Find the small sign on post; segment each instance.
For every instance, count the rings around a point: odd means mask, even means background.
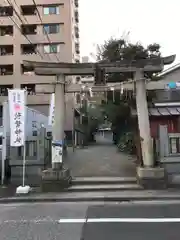
[[[63,141],[53,141],[52,144],[52,163],[62,163],[63,149]]]

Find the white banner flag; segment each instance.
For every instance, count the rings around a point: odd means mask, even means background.
[[[55,103],[55,95],[54,92],[51,96],[51,101],[50,105],[49,114],[48,125],[52,126],[54,122],[54,117]]]
[[[24,145],[25,137],[25,90],[15,89],[11,90],[8,90],[9,111],[10,113],[10,135],[11,141],[10,145],[16,147],[22,146]]]

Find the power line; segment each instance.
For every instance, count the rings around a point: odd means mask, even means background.
[[[16,23],[12,17],[13,16],[8,16],[15,25],[17,29],[21,32],[21,30],[20,26]],[[28,38],[26,35],[22,34],[28,41],[32,46],[33,44]],[[39,51],[37,49],[36,51],[41,57],[43,60],[43,57]],[[1,6],[3,7],[3,5],[0,5]]]
[[[31,45],[34,45],[29,39],[27,36],[28,35],[23,34],[21,30],[21,28],[16,22],[13,18],[12,16],[8,16],[12,21],[15,25],[19,31],[28,41]],[[19,20],[20,20],[23,25],[24,23],[14,7],[12,3],[8,0],[7,0],[8,4],[13,8],[13,10],[17,16]],[[38,49],[36,49],[36,51],[40,56],[43,60],[43,55],[40,53]],[[2,7],[4,6],[2,5],[1,5]]]
[[[13,9],[13,10],[22,24],[24,24],[24,23],[16,10],[13,5],[9,0],[6,0]],[[10,17],[10,16],[9,15],[9,17]]]
[[[34,4],[37,11],[37,13],[42,25],[43,25],[42,19],[36,4],[35,0],[32,0]],[[53,44],[52,43],[45,28],[44,28],[46,36],[48,40],[49,44]],[[60,62],[60,60],[55,53],[54,53],[58,62]]]
[[[14,2],[18,9],[20,10],[20,9],[16,1],[17,0],[14,0]],[[28,22],[26,17],[24,15],[23,17],[25,20],[28,25],[30,23]],[[11,5],[13,5],[12,2]],[[7,1],[8,1],[9,0],[7,0]]]

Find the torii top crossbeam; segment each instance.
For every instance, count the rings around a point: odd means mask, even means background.
[[[101,68],[99,69],[104,69],[106,73],[127,72],[136,72],[138,68],[145,72],[159,72],[163,70],[164,66],[165,65],[170,64],[174,62],[176,56],[175,55],[171,55],[171,56],[160,58],[159,57],[150,59],[144,59],[136,61],[129,61],[123,60],[114,62],[102,61],[94,63],[69,63],[59,62],[61,63],[53,62],[45,62],[27,61],[23,61],[23,64],[27,67],[33,67],[36,75],[63,75],[67,76],[80,75],[93,75],[96,67]]]

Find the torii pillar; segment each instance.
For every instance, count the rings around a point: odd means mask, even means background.
[[[153,189],[166,187],[168,179],[166,177],[166,173],[164,168],[160,166],[155,166],[155,158],[153,149],[153,145],[150,130],[150,126],[148,108],[146,90],[146,81],[144,77],[144,74],[143,69],[138,68],[135,74],[136,97],[136,106],[138,119],[138,123],[140,138],[141,150],[142,154],[143,166],[138,166],[137,169],[137,179],[140,184],[146,188]]]
[[[54,118],[54,122],[52,130],[52,135],[53,139],[52,144],[52,157],[51,161],[52,165],[52,169],[57,170],[62,169],[63,163],[63,155],[64,139],[65,119],[65,76],[63,75],[58,75],[57,78],[57,82],[55,86],[55,94]],[[59,149],[60,151],[57,150]]]
[[[71,180],[71,177],[69,169],[65,168],[64,167],[64,153],[65,135],[64,137],[65,123],[66,112],[65,110],[66,106],[65,99],[65,78],[64,74],[60,74],[56,76],[55,90],[54,113],[54,123],[52,129],[52,145],[51,164],[52,168],[43,171],[42,174],[42,190],[45,191],[57,191],[66,186],[70,184]]]

